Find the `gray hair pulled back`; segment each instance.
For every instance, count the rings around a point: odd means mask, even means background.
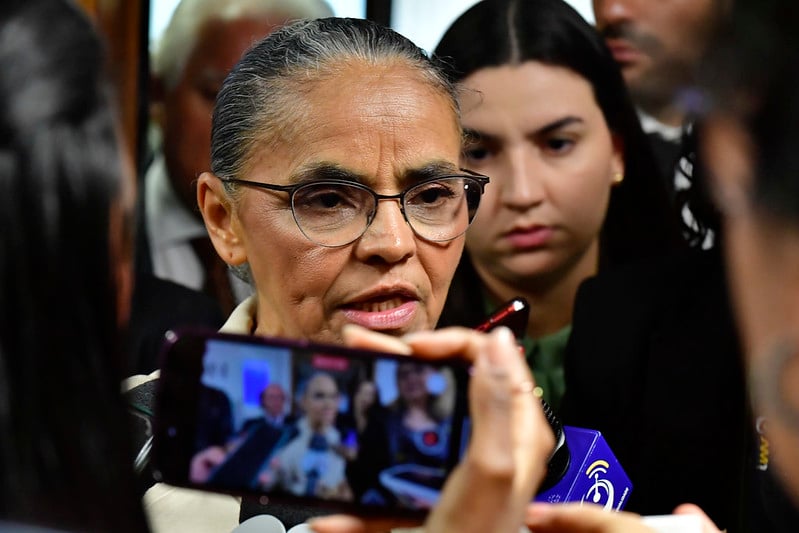
[[[324,18],[299,21],[283,27],[264,38],[246,53],[225,80],[217,99],[212,121],[212,171],[221,178],[239,178],[254,148],[258,143],[275,142],[304,116],[303,95],[311,90],[315,83],[335,74],[336,68],[347,62],[356,61],[374,65],[397,63],[416,70],[431,87],[448,97],[454,113],[458,114],[457,96],[454,86],[435,62],[421,49],[397,32],[368,20],[345,18]]]

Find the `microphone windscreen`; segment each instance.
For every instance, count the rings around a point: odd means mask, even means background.
[[[290,529],[289,529],[287,533],[313,533],[313,531],[309,525],[305,523],[301,523],[296,525]]]
[[[286,533],[286,530],[282,522],[272,515],[266,515],[265,514],[251,517],[238,525],[231,533]]]

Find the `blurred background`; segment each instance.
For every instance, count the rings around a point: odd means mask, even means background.
[[[109,69],[117,87],[122,124],[127,146],[134,161],[141,162],[147,152],[148,118],[147,93],[150,49],[160,36],[179,0],[77,0],[93,18],[109,43]],[[336,16],[367,18],[389,25],[412,40],[425,50],[432,50],[449,24],[478,0],[327,0]],[[592,24],[591,0],[566,0]]]

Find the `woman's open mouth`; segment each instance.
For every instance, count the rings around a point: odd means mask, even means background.
[[[419,305],[418,299],[407,296],[394,294],[375,297],[345,304],[341,309],[347,321],[373,330],[394,330],[405,329],[414,321]]]

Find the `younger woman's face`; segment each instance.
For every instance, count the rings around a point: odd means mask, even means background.
[[[405,363],[399,365],[397,369],[397,385],[399,394],[405,402],[414,402],[426,398],[428,394],[427,385],[426,385],[429,372],[429,368],[423,365],[412,363]]]
[[[576,267],[595,271],[598,258],[598,236],[603,223],[614,178],[624,171],[620,142],[615,142],[588,82],[571,70],[531,61],[519,65],[483,68],[463,80],[466,89],[462,101],[463,125],[469,135],[461,166],[491,177],[476,217],[467,234],[466,246],[479,272],[499,284],[539,287],[542,281],[558,279]]]
[[[375,385],[371,382],[367,381],[360,385],[354,398],[355,407],[364,409],[374,404],[377,398],[377,393]]]

